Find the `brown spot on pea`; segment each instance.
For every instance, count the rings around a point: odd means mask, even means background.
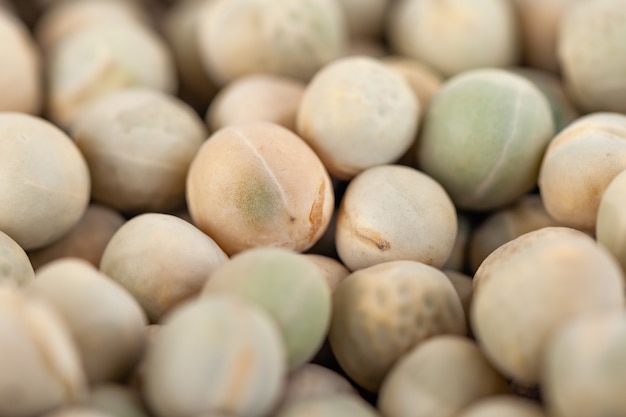
[[[357,238],[368,243],[373,244],[382,252],[389,250],[391,246],[390,242],[384,239],[380,234],[376,232],[371,230],[362,229],[360,230],[355,230],[355,234]]]
[[[326,185],[323,180],[318,188],[317,195],[311,207],[309,214],[309,221],[311,226],[309,230],[308,237],[308,241],[313,241],[315,238],[318,231],[321,226],[323,218],[323,210],[325,198],[325,189]]]

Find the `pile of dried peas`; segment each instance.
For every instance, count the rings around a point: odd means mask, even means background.
[[[626,295],[626,0],[49,0],[0,1],[0,417],[496,417],[626,417]]]

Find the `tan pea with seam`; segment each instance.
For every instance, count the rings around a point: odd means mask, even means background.
[[[187,202],[192,219],[198,227],[212,238],[230,255],[259,246],[272,246],[301,251],[307,250],[319,240],[328,226],[334,209],[333,187],[329,175],[313,150],[298,136],[285,128],[272,123],[253,123],[227,127],[216,132],[203,144],[191,165],[187,179]]]

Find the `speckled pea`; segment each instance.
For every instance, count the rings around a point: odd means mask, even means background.
[[[401,356],[430,337],[441,334],[466,334],[466,328],[463,308],[451,282],[441,271],[422,263],[411,261],[394,261],[380,264],[354,272],[341,283],[333,295],[333,315],[329,335],[331,347],[341,367],[357,384],[371,392],[377,392],[385,376]]]

